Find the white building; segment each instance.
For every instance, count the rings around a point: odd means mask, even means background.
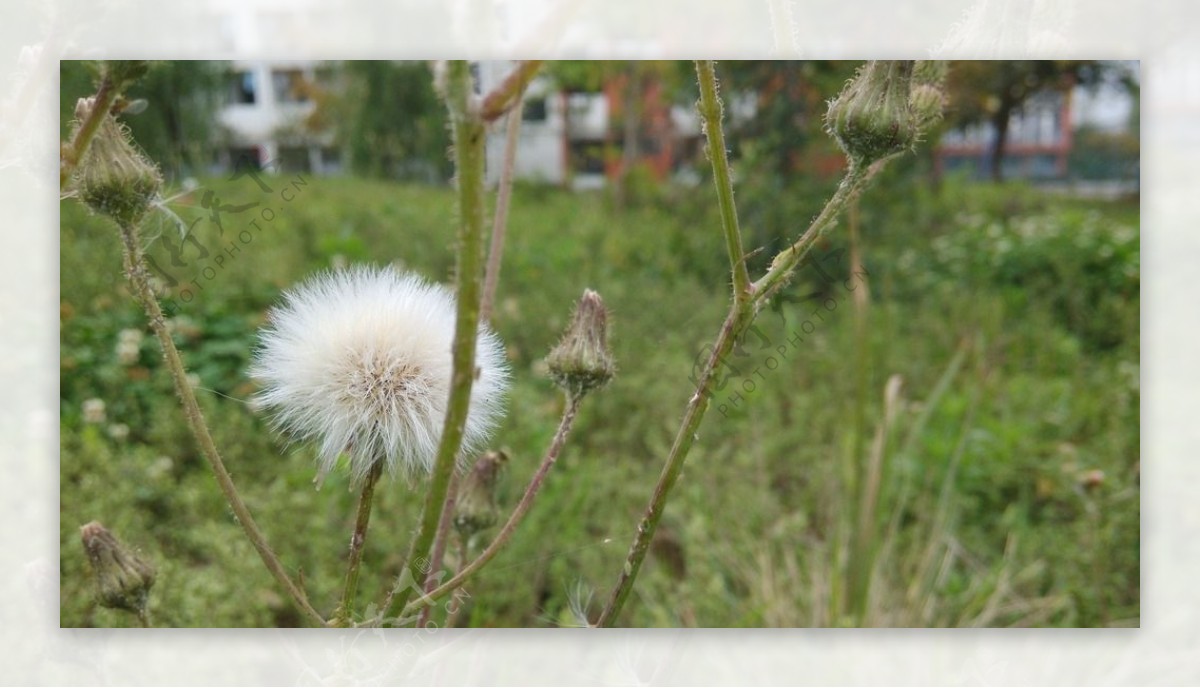
[[[218,113],[218,119],[226,134],[213,162],[217,168],[230,169],[246,163],[282,170],[334,174],[342,171],[341,155],[334,144],[332,132],[313,133],[305,123],[317,107],[312,99],[312,88],[322,81],[324,72],[317,61],[237,61],[231,63],[227,79],[226,103]]]

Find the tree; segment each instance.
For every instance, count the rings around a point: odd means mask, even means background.
[[[691,64],[683,62],[655,61],[563,61],[549,63],[544,73],[560,88],[567,92],[603,92],[608,87],[615,87],[619,91],[618,113],[620,117],[621,163],[617,167],[616,187],[618,204],[624,206],[629,193],[630,173],[637,165],[642,155],[642,138],[646,136],[647,98],[652,86],[658,86],[667,102],[658,105],[670,106],[681,87],[691,76]],[[616,135],[615,120],[609,126]]]
[[[753,147],[754,156],[765,171],[782,181],[794,178],[804,156],[814,143],[823,146],[840,160],[840,154],[831,140],[822,131],[827,95],[838,91],[860,63],[829,61],[741,61],[721,64],[732,90],[755,93],[756,105],[753,117],[732,131],[730,138],[740,148]]]
[[[1006,148],[1010,118],[1036,93],[1051,90],[1065,93],[1075,85],[1093,85],[1107,79],[1126,82],[1125,68],[1118,63],[1104,61],[1039,60],[1007,61],[957,61],[951,64],[948,79],[949,104],[947,120],[951,126],[963,126],[980,122],[989,122],[996,134],[989,161],[989,170],[993,180],[1000,181],[1003,177],[1002,167]]]
[[[345,85],[328,103],[331,112],[321,118],[341,122],[337,129],[337,137],[348,150],[351,168],[357,173],[378,177],[412,176],[447,179],[451,171],[447,154],[449,139],[444,123],[444,108],[433,87],[429,66],[422,62],[375,61],[345,62]]]

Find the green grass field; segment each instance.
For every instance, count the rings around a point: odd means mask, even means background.
[[[1062,200],[1019,185],[971,185],[949,180],[936,192],[897,174],[880,179],[862,199],[859,246],[851,247],[845,223],[774,308],[763,311],[717,394],[621,623],[638,626],[1126,626],[1139,624],[1139,232],[1137,203]],[[514,195],[494,325],[507,346],[514,381],[505,422],[493,441],[511,457],[500,495],[503,507],[514,505],[555,429],[562,403],[542,364],[585,287],[600,292],[609,306],[618,377],[587,399],[572,438],[532,511],[505,551],[473,580],[463,626],[582,626],[613,585],[694,384],[690,380],[728,308],[728,271],[711,188],[655,190],[619,210],[609,196],[519,185]],[[246,403],[255,390],[245,375],[257,329],[283,289],[315,271],[346,262],[395,263],[447,284],[453,268],[453,192],[364,180],[278,177],[264,193],[250,178],[202,181],[225,205],[254,207],[222,215],[223,235],[208,219],[197,192],[174,203],[210,256],[185,243],[177,266],[159,233],[174,244],[179,232],[166,219],[150,221],[144,231],[176,314],[172,327],[227,466],[283,562],[302,571],[310,597],[324,614],[338,602],[356,496],[338,471],[315,491],[313,447],[286,445]],[[72,201],[61,203],[61,625],[135,626],[135,617],[96,606],[78,526],[99,519],[158,566],[150,607],[156,626],[288,626],[302,623],[236,524],[185,424],[154,338],[124,285],[116,229]],[[399,571],[421,507],[421,485],[392,479],[377,491],[359,598],[379,600]],[[819,208],[824,188],[780,199],[740,194],[749,250],[795,236]],[[125,329],[143,332],[135,355],[116,353]],[[89,398],[104,401],[104,422],[86,422],[82,407]],[[885,388],[893,375],[902,382],[885,404]],[[862,270],[851,270],[851,248],[860,249]],[[760,271],[769,251],[751,262]]]

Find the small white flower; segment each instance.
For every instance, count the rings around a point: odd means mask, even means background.
[[[409,476],[431,472],[441,435],[451,383],[456,310],[454,296],[445,288],[391,268],[357,267],[318,275],[286,293],[282,305],[272,310],[249,374],[263,387],[256,399],[259,407],[272,413],[276,426],[299,439],[319,443],[318,483],[333,468],[340,453],[348,454],[353,480],[360,483],[379,460],[392,472],[401,467]],[[481,448],[499,418],[509,377],[501,342],[489,328],[480,325],[476,355],[477,377],[474,381],[461,454],[466,456]]]
[[[105,402],[98,398],[91,398],[84,401],[82,405],[83,419],[85,423],[94,424],[100,424],[105,422],[106,416]]]
[[[128,438],[130,430],[126,424],[120,423],[108,426],[108,433],[111,438],[119,442]]]
[[[119,364],[127,366],[132,365],[138,361],[140,356],[140,347],[136,342],[121,340],[116,347],[116,353]]]

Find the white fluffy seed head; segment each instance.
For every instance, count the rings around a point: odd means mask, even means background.
[[[375,463],[382,460],[391,473],[401,469],[410,477],[427,474],[432,470],[445,416],[452,376],[452,352],[456,315],[455,299],[448,289],[392,268],[359,267],[319,274],[287,292],[281,305],[270,312],[249,374],[262,386],[255,405],[271,413],[275,426],[296,439],[314,441],[319,445],[318,483],[333,468],[340,453],[348,455],[354,484],[363,481]],[[460,456],[481,449],[500,417],[509,378],[501,341],[483,324],[478,333],[475,364],[477,368]]]

